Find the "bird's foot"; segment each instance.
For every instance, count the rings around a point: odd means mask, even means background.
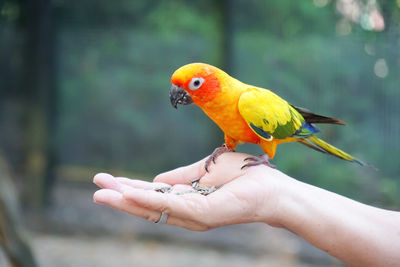
[[[275,169],[276,167],[276,166],[270,163],[269,160],[269,156],[266,154],[255,157],[248,157],[243,160],[245,161],[249,161],[240,168],[243,169],[247,167],[256,166],[262,164],[266,165],[267,166]]]
[[[234,149],[230,148],[228,148],[226,144],[224,144],[220,147],[216,148],[208,158],[205,163],[205,169],[208,173],[209,172],[208,168],[212,161],[215,165],[215,159],[216,161],[217,157],[226,152],[234,152]]]

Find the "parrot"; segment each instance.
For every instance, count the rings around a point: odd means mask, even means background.
[[[211,162],[215,163],[218,156],[226,152],[235,151],[238,144],[247,143],[258,144],[265,154],[260,156],[249,157],[245,159],[245,163],[242,168],[263,164],[273,168],[277,168],[269,160],[273,160],[278,145],[283,143],[296,142],[323,153],[329,154],[350,162],[367,165],[361,161],[315,136],[321,130],[313,124],[320,123],[343,125],[346,124],[340,119],[314,114],[310,110],[292,105],[270,90],[244,83],[236,79],[217,67],[204,63],[190,63],[177,69],[171,76],[171,88],[169,94],[170,102],[175,109],[178,104],[183,105],[195,104],[200,107],[208,117],[214,121],[224,133],[224,144],[214,150],[205,162],[205,168],[207,172]]]

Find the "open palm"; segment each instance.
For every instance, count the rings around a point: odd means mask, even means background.
[[[120,177],[114,177],[108,174],[97,174],[94,178],[94,183],[101,187],[94,195],[94,201],[155,222],[159,220],[161,212],[165,212],[169,215],[167,224],[183,227],[191,230],[202,231],[225,225],[258,221],[275,225],[275,212],[278,202],[275,196],[282,185],[285,175],[278,171],[265,166],[257,166],[240,170],[244,159],[250,155],[238,153],[225,153],[219,157],[216,163],[211,165],[209,172],[205,172],[204,165],[205,160],[158,175],[153,182],[148,182]],[[200,185],[205,186],[216,186],[223,185],[220,189],[206,196],[196,193],[178,194],[190,190],[190,181],[201,176]],[[172,190],[168,193],[155,192],[155,189],[172,186]]]

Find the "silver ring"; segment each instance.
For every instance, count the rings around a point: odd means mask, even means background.
[[[166,212],[162,212],[160,217],[158,221],[154,222],[157,224],[166,224],[166,223],[168,219],[168,214]]]

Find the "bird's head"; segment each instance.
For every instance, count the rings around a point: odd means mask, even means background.
[[[176,109],[178,104],[184,105],[188,105],[193,103],[201,106],[214,99],[221,90],[220,83],[218,78],[220,73],[224,73],[216,67],[203,63],[190,63],[192,64],[185,65],[176,70],[171,77],[171,82],[172,84],[170,92],[170,102]]]

